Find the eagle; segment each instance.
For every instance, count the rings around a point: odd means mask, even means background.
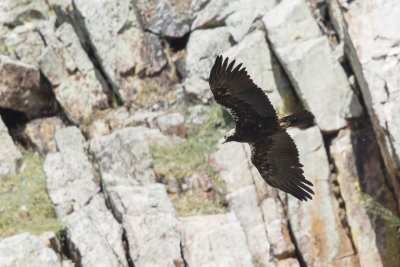
[[[308,125],[313,122],[314,117],[309,111],[305,110],[295,114],[279,118],[267,96],[253,81],[248,74],[245,67],[241,68],[242,64],[238,64],[234,69],[235,59],[229,64],[229,58],[224,58],[220,55],[216,59],[209,76],[209,85],[216,102],[226,108],[235,122],[235,128],[231,130],[225,135],[223,143],[232,141],[248,143],[251,149],[251,162],[257,169],[265,182],[269,185],[290,194],[300,200],[312,199],[313,190],[309,187],[314,185],[303,176],[302,165],[299,161],[299,156],[297,148],[293,140],[286,131],[287,127]]]

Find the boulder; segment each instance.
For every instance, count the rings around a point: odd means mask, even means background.
[[[30,118],[37,117],[41,115],[51,113],[54,108],[54,101],[50,89],[43,84],[40,75],[40,70],[36,65],[7,57],[9,56],[0,55],[0,107],[15,110],[23,113]]]
[[[254,258],[258,263],[266,265],[274,264],[271,262],[294,255],[294,246],[289,235],[286,219],[281,203],[277,198],[276,190],[265,184],[257,170],[250,162],[250,150],[249,145],[232,142],[219,146],[217,150],[211,157],[211,162],[219,172],[220,177],[224,180],[227,190],[227,196],[230,206],[240,223],[246,235],[249,248]]]
[[[107,79],[114,90],[124,103],[131,103],[135,101],[137,88],[131,86],[130,79],[145,76],[151,76],[160,72],[167,65],[167,60],[160,42],[157,36],[151,33],[143,31],[133,2],[128,0],[118,1],[116,2],[103,0],[92,3],[84,0],[77,0],[72,2],[72,0],[62,1],[55,0],[50,2],[55,10],[58,18],[63,21],[69,21],[73,23],[81,42],[85,46],[90,47],[93,52],[93,56]],[[71,10],[69,6],[75,6]]]
[[[25,266],[28,264],[31,266],[42,266],[47,267],[57,266],[62,267],[61,260],[57,254],[51,249],[46,246],[39,237],[34,236],[26,232],[24,233],[8,237],[0,240],[0,261],[2,266]]]
[[[229,40],[230,36],[228,29],[225,27],[218,27],[211,29],[200,29],[195,31],[191,33],[186,47],[187,51],[187,55],[185,59],[187,68],[189,72],[188,76],[195,75],[199,76],[201,79],[206,80],[209,78],[209,74],[212,66],[215,60],[216,56],[220,54],[229,48],[231,44]],[[210,1],[213,2],[219,2],[217,1]]]
[[[40,153],[44,155],[50,152],[55,152],[57,151],[55,139],[55,134],[56,130],[66,127],[59,117],[54,117],[47,117],[49,118],[37,119],[31,121],[26,124],[25,132],[30,142]]]
[[[41,52],[46,47],[46,38],[54,34],[55,23],[56,19],[54,13],[52,13],[47,5],[42,0],[22,1],[12,1],[6,0],[1,2],[0,11],[0,31],[2,35],[0,38],[0,52],[13,58],[18,59],[31,64],[35,64]]]
[[[230,213],[226,214],[222,214],[202,216],[197,216],[185,217],[179,218],[183,225],[182,236],[182,248],[183,256],[188,266],[232,266],[253,266],[252,257],[246,243],[246,237],[241,227],[234,214]]]
[[[56,132],[56,141],[59,152],[48,154],[43,167],[46,177],[47,190],[54,205],[57,216],[65,225],[67,234],[66,243],[71,254],[71,257],[75,264],[85,266],[99,265],[114,266],[128,266],[122,239],[123,231],[122,227],[115,219],[107,206],[94,170],[85,153],[82,142],[84,139],[78,128],[74,127],[67,127]]]
[[[35,0],[36,1],[32,1],[22,4],[20,4],[24,1],[4,1],[4,5],[0,6],[0,12],[1,16],[0,20],[0,24],[7,26],[10,28],[14,28],[16,27],[32,21],[33,20],[44,20],[47,18],[47,14],[49,10],[45,3],[41,1]]]
[[[120,224],[116,221],[111,213],[107,208],[102,194],[96,194],[80,209],[60,219],[66,225],[67,233],[67,238],[66,242],[72,259],[76,265],[85,266],[128,266],[125,254],[124,245],[122,240],[123,230]]]
[[[82,142],[83,137],[80,132],[76,127],[70,127],[57,131],[56,136],[56,141],[60,151],[55,153],[49,153],[46,158],[43,168],[46,176],[46,184],[49,195],[54,205],[57,216],[61,218],[78,210],[87,204],[100,190],[100,185],[93,171],[92,166],[84,152],[83,153]],[[62,142],[69,144],[68,140],[72,140],[77,143],[80,142],[80,149],[76,143],[76,148],[73,146],[63,145]],[[59,142],[60,139],[64,141]]]
[[[110,135],[99,137],[91,140],[89,144],[89,150],[92,155],[95,162],[98,166],[101,180],[105,190],[112,186],[144,185],[155,183],[155,175],[153,169],[153,160],[150,154],[148,146],[143,133],[139,127],[128,127],[114,132]]]
[[[400,127],[400,119],[397,115],[400,110],[399,102],[400,90],[399,72],[400,72],[398,40],[400,36],[398,29],[400,25],[400,9],[397,1],[393,0],[383,2],[379,0],[374,0],[367,3],[360,1],[354,1],[348,4],[348,10],[344,14],[346,21],[344,31],[345,50],[361,90],[362,96],[373,126],[383,157],[389,177],[389,181],[395,193],[398,204],[400,206],[400,182],[399,178],[400,168],[400,141],[399,137]],[[341,15],[335,19],[341,19]]]
[[[269,0],[265,1],[261,0],[241,0],[237,1],[232,1],[225,12],[229,14],[225,21],[229,31],[236,42],[241,43],[246,34],[250,31],[255,21],[259,19],[264,15],[279,2],[276,0]]]
[[[261,204],[261,208],[269,242],[271,243],[271,250],[273,257],[281,260],[295,255],[295,248],[292,242],[289,231],[286,218],[283,209],[281,202],[276,198],[269,198],[264,199]],[[295,260],[297,263],[298,264],[297,260]]]
[[[94,112],[108,107],[108,99],[105,93],[108,88],[105,81],[96,69],[81,45],[80,41],[71,24],[63,23],[56,31],[55,36],[48,40],[48,44],[39,59],[40,68],[51,84],[54,89],[55,96],[69,119],[76,124],[81,124],[89,121]]]
[[[399,257],[400,253],[398,248],[400,248],[399,241],[395,236],[396,229],[384,223],[381,218],[376,218],[376,215],[368,213],[363,203],[362,191],[369,194],[378,201],[385,207],[395,210],[394,199],[392,194],[385,184],[384,178],[384,173],[381,164],[380,152],[371,128],[365,127],[353,130],[345,129],[340,131],[338,137],[333,140],[330,151],[336,167],[338,171],[338,180],[340,189],[340,193],[346,205],[346,218],[350,228],[353,241],[358,253],[361,266],[388,266],[395,265],[400,261]],[[386,244],[391,244],[390,248]],[[388,254],[388,249],[392,252]]]
[[[56,144],[58,151],[62,152],[70,150],[83,153],[84,151],[84,147],[83,143],[85,142],[85,139],[80,130],[80,129],[74,126],[70,126],[57,131],[56,130],[55,138]]]
[[[309,7],[305,1],[301,0],[294,1],[282,1],[270,10],[262,19],[267,30],[268,37],[272,43],[272,47],[277,50],[286,46],[294,46],[307,41],[322,37],[322,34],[315,20]]]
[[[181,12],[176,11],[175,9],[168,0],[159,0],[155,8],[156,10],[153,16],[145,17],[148,21],[147,26],[145,22],[145,26],[148,30],[161,36],[172,38],[178,38],[182,37],[189,32],[190,28],[189,19],[189,15],[187,11],[181,10]],[[186,5],[184,0],[183,2],[182,6]],[[141,5],[139,4],[138,8],[140,9]],[[184,9],[183,7],[180,9]]]
[[[46,183],[50,198],[54,205],[58,217],[64,216],[78,210],[83,206],[96,194],[100,191],[100,185],[93,172],[92,167],[84,153],[71,150],[68,150],[62,153],[58,152],[48,154],[43,167],[46,175]]]
[[[169,199],[164,185],[155,184],[155,175],[152,167],[153,162],[141,127],[130,127],[115,131],[112,135],[97,138],[90,141],[89,150],[93,157],[99,172],[103,190],[106,195],[115,218],[122,224],[129,244],[129,250],[130,256],[135,265],[142,266],[152,266],[156,265],[167,266],[174,266],[174,264],[183,264],[180,251],[179,227],[172,204]]]
[[[0,183],[1,181],[1,177],[8,175],[13,175],[17,174],[22,166],[23,161],[22,160],[22,154],[15,145],[11,137],[8,132],[7,128],[3,122],[0,115]]]
[[[294,128],[289,131],[296,143],[299,151],[300,162],[304,165],[303,169],[305,178],[312,182],[315,195],[312,201],[304,202],[288,195],[288,216],[293,234],[299,250],[307,265],[312,266],[325,266],[346,265],[355,253],[352,246],[351,241],[346,232],[342,227],[339,216],[339,209],[336,198],[331,192],[330,171],[329,164],[322,137],[317,126],[302,130]]]
[[[358,117],[362,115],[362,108],[357,97],[351,89],[345,72],[333,54],[327,38],[323,36],[318,27],[309,8],[304,0],[283,0],[263,17],[263,21],[267,30],[269,39],[276,54],[292,83],[298,95],[306,107],[310,109],[315,116],[316,122],[322,131],[330,132],[334,131],[347,125],[346,119]],[[316,92],[324,92],[323,94]]]
[[[267,235],[267,231],[263,219],[263,215],[259,206],[258,205],[257,194],[253,185],[231,192],[227,196],[231,210],[234,212],[246,236],[248,247],[254,260],[261,265],[267,266],[270,259],[270,244]]]
[[[227,193],[233,192],[240,189],[253,185],[253,177],[252,173],[249,169],[249,154],[248,154],[244,144],[239,143],[235,142],[231,142],[218,146],[216,152],[212,154],[210,158],[210,162],[218,171],[220,176],[225,183]]]
[[[164,185],[160,184],[153,184],[144,186],[116,186],[106,185],[108,191],[112,192],[111,202],[114,214],[122,223],[124,228],[129,246],[129,254],[135,266],[183,266],[183,260],[181,255],[180,242],[180,226],[174,212],[174,209],[169,199]]]
[[[208,1],[201,0],[197,1],[191,1],[191,14],[194,18],[190,29],[194,30],[200,28],[211,28],[217,26],[222,25],[228,15],[228,5],[233,1],[223,0],[224,1],[218,0],[210,0]]]

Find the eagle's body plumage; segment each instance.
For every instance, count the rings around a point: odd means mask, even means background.
[[[286,133],[285,129],[290,126],[296,126],[312,122],[313,116],[310,112],[305,111],[278,119],[276,112],[268,98],[261,89],[252,80],[245,70],[240,64],[234,68],[235,60],[228,64],[228,57],[224,61],[222,56],[218,56],[211,70],[209,81],[211,90],[217,103],[225,107],[231,115],[236,123],[236,127],[225,136],[225,142],[232,141],[249,143],[251,150],[251,160],[253,164],[258,170],[266,183],[290,194],[301,200],[313,199],[310,194],[315,194],[309,187],[313,184],[305,179],[303,175],[302,165],[299,161],[298,151],[292,138]]]

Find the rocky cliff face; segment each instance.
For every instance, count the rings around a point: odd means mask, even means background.
[[[2,196],[12,195],[16,186],[9,180],[25,168],[24,155],[31,150],[45,157],[43,168],[47,192],[62,230],[57,233],[47,232],[37,236],[27,233],[23,227],[10,236],[0,229],[0,266],[23,266],[26,262],[43,266],[397,266],[400,261],[400,240],[396,233],[398,229],[364,204],[365,194],[369,195],[395,218],[400,206],[400,74],[400,7],[396,0],[347,1],[343,0],[233,0],[157,0],[151,1],[7,0],[0,3],[0,184]],[[218,141],[232,125],[228,117],[213,102],[207,80],[211,66],[219,53],[244,63],[256,84],[263,88],[280,115],[308,108],[315,116],[315,125],[305,129],[293,129],[289,132],[296,142],[306,177],[314,183],[315,199],[303,203],[266,185],[249,159],[249,146],[237,143],[220,145]],[[24,206],[14,215],[28,222],[32,212]],[[0,202],[0,215],[10,210]],[[21,184],[29,183],[29,177],[23,177]],[[3,216],[0,225],[7,225]]]

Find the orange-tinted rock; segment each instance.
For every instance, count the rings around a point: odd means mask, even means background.
[[[61,120],[57,117],[50,117],[48,118],[38,119],[30,121],[26,126],[25,133],[29,139],[29,140],[37,149],[41,154],[46,154],[50,152],[55,152],[57,151],[55,139],[55,133],[57,129],[65,128],[65,126]]]
[[[315,193],[313,200],[305,202],[299,201],[293,197],[288,196],[288,216],[297,246],[305,261],[310,266],[340,266],[345,259],[355,254],[351,241],[341,223],[339,216],[339,209],[336,198],[331,192],[330,172],[328,160],[324,146],[322,136],[318,127],[315,126],[304,130],[296,129],[290,130],[290,134],[294,139],[297,145],[300,157],[300,161],[304,166],[304,176],[314,184],[312,189]]]
[[[352,238],[357,251],[361,266],[395,266],[400,260],[400,242],[395,236],[396,229],[384,222],[382,218],[368,212],[363,202],[362,192],[367,194],[387,208],[395,211],[393,193],[385,186],[384,173],[381,164],[382,162],[380,152],[371,127],[363,127],[352,130],[346,129],[340,131],[338,137],[333,140],[331,147],[331,154],[334,160],[338,173],[337,179],[338,179],[341,195],[344,199],[346,211],[346,219],[350,228]]]

